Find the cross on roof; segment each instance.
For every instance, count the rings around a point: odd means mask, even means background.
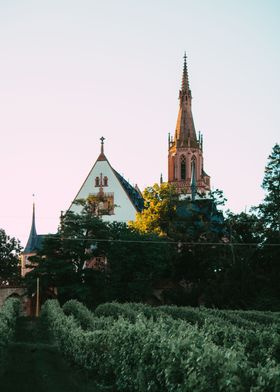
[[[103,136],[100,138],[101,142],[101,153],[104,153],[104,142],[105,138]]]

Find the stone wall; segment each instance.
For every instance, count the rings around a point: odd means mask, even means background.
[[[24,295],[26,291],[26,288],[22,287],[4,286],[0,286],[0,307],[1,307],[7,298],[11,296],[19,296],[20,299],[23,299]]]

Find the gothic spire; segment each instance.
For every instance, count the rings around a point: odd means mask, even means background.
[[[192,96],[191,91],[189,85],[189,80],[187,64],[187,58],[186,53],[184,55],[183,72],[181,89],[179,93],[179,99],[180,101],[175,134],[175,141],[178,147],[183,146],[189,145],[192,147],[197,147],[198,144],[196,134],[192,113],[191,106]]]

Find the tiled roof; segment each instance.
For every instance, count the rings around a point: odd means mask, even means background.
[[[48,236],[46,235],[38,235],[36,232],[35,236],[31,236],[31,232],[26,246],[23,252],[23,254],[26,254],[35,252],[41,249],[44,239]]]
[[[144,206],[144,200],[140,192],[125,180],[117,171],[113,169],[115,174],[126,192],[137,211],[140,212],[143,210]]]

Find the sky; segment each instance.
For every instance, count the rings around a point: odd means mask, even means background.
[[[133,184],[137,183],[141,189],[158,182],[161,174],[167,180],[167,147],[168,133],[174,134],[178,109],[178,94],[181,83],[184,50],[187,54],[190,85],[193,97],[192,106],[196,131],[202,131],[204,138],[204,169],[211,177],[212,189],[222,189],[228,201],[226,207],[235,212],[240,212],[260,203],[264,196],[261,184],[267,159],[275,143],[279,141],[280,79],[280,2],[276,0],[101,0],[0,0],[0,131],[1,135],[0,174],[1,187],[0,226],[11,236],[18,238],[24,247],[30,232],[33,197],[35,193],[37,233],[41,234],[55,232],[58,227],[60,212],[67,210],[100,153],[100,137],[105,136],[105,153],[112,166]]]

